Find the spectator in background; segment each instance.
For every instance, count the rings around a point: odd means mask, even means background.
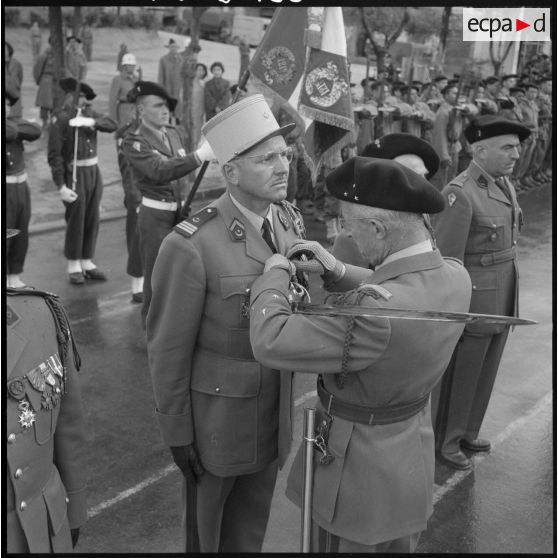
[[[499,86],[499,79],[493,75],[484,80],[484,92],[477,91],[477,99],[474,100],[479,104],[481,115],[490,114],[496,114],[499,109],[497,98]]]
[[[197,63],[195,67],[195,76],[192,82],[191,105],[191,126],[190,131],[192,146],[196,147],[201,137],[201,128],[205,121],[205,79],[207,75],[207,67],[202,63]]]
[[[181,96],[182,84],[182,70],[184,62],[183,56],[179,52],[179,47],[175,40],[171,38],[165,47],[169,49],[168,53],[160,58],[158,73],[158,82],[168,94],[172,98],[179,100],[183,97]],[[179,122],[179,117],[182,113],[181,107],[177,106],[171,113],[171,120],[173,117],[177,125]]]
[[[53,80],[54,68],[52,50],[50,45],[51,41],[50,36],[48,40],[48,45],[44,52],[38,57],[33,68],[33,76],[36,83],[39,86],[36,97],[35,105],[40,107],[40,116],[44,132],[47,128],[54,105]]]
[[[10,43],[5,42],[5,68],[4,79],[6,80],[5,87],[9,88],[17,97],[17,101],[11,106],[9,115],[12,117],[22,117],[21,89],[23,78],[23,68],[20,62],[16,59],[13,56],[14,49]]]
[[[83,49],[86,61],[92,61],[93,37],[93,33],[91,27],[86,23],[82,28],[80,34],[80,38],[83,42]]]
[[[122,59],[120,75],[114,76],[111,86],[109,96],[109,117],[118,123],[119,128],[123,126],[135,118],[136,110],[135,104],[128,99],[128,92],[133,89],[135,83],[141,79],[141,74],[136,74],[136,65],[137,67],[136,57],[130,53],[126,53]]]
[[[87,73],[87,62],[82,47],[82,41],[77,37],[71,36],[67,38],[67,46],[65,54],[65,69],[66,77],[72,77],[78,81],[83,81]]]
[[[225,70],[223,64],[218,61],[212,64],[210,68],[213,78],[207,81],[205,85],[205,100],[206,120],[209,120],[219,112],[230,105],[231,101],[230,83],[222,77]]]
[[[37,21],[35,21],[32,25],[30,29],[30,33],[32,50],[33,63],[35,63],[41,51],[41,47],[42,39],[41,30]]]
[[[534,178],[540,183],[548,182],[552,177],[552,155],[553,151],[552,140],[552,77],[544,77],[539,83],[540,88],[537,102],[539,109],[539,121],[538,119],[539,130],[536,147],[533,158],[532,167],[535,173]]]
[[[117,71],[121,71],[122,67],[122,59],[125,54],[128,53],[128,48],[126,44],[121,42],[120,46],[119,51],[117,55],[117,60],[116,67]]]
[[[198,62],[198,55],[202,48],[197,44],[190,42],[186,47],[182,55],[184,59],[182,69],[182,105],[181,122],[183,127],[190,132],[188,141],[189,141],[188,147],[192,150],[195,146],[194,139],[191,131],[193,126],[193,88],[196,78],[196,74]],[[205,108],[202,108],[202,114],[205,114]],[[204,102],[202,89],[202,106]],[[207,68],[205,72],[207,75]]]
[[[519,107],[522,112],[523,118],[521,123],[529,129],[531,133],[529,137],[523,141],[522,148],[519,160],[516,166],[516,175],[520,189],[526,189],[538,187],[539,183],[534,179],[534,175],[538,170],[532,166],[533,157],[537,142],[538,134],[538,125],[539,107],[536,101],[539,93],[539,87],[531,82],[524,85],[525,93],[519,100]]]

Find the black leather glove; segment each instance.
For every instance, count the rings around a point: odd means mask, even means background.
[[[77,544],[79,537],[80,533],[80,529],[78,528],[74,528],[76,529],[71,529],[71,536],[72,546],[74,549]]]
[[[204,474],[205,470],[202,465],[194,445],[192,444],[186,446],[170,447],[175,464],[179,467],[186,479],[191,482],[197,483],[199,478]]]

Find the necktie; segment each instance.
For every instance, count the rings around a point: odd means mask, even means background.
[[[262,236],[264,240],[272,251],[274,253],[278,252],[273,242],[271,228],[268,220],[265,217],[262,226]]]
[[[162,128],[161,131],[162,140],[168,150],[172,152],[170,142],[167,131],[165,128]]]
[[[495,180],[495,183],[498,187],[504,194],[509,201],[511,202],[511,195],[508,187],[503,178],[499,178]]]

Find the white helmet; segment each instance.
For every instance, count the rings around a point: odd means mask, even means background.
[[[130,53],[127,53],[123,55],[121,63],[123,65],[136,65],[136,56]]]

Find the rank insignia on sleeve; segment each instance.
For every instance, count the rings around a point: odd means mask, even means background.
[[[180,157],[186,157],[186,152],[184,148],[179,148],[177,152]]]
[[[244,241],[246,237],[245,234],[245,226],[237,219],[235,217],[229,226],[229,230],[231,237],[233,241]]]
[[[448,193],[448,203],[449,207],[452,207],[456,200],[456,196],[454,193],[450,193],[449,195]]]
[[[136,141],[133,143],[133,147],[136,151],[140,152],[141,151],[141,147],[140,142]]]
[[[215,207],[207,207],[189,218],[180,222],[172,229],[188,239],[195,234],[201,226],[217,215],[218,211]]]

